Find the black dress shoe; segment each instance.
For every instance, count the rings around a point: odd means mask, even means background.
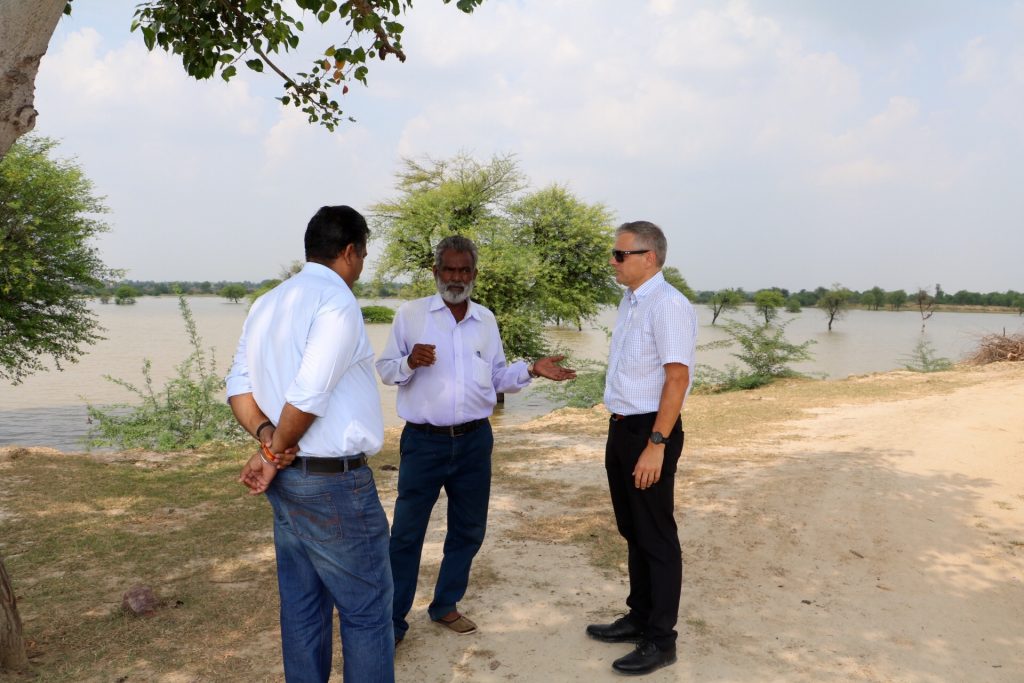
[[[675,647],[665,650],[659,649],[652,641],[642,641],[633,652],[614,661],[611,667],[618,673],[628,675],[640,675],[647,674],[676,662],[677,660]]]
[[[586,631],[589,636],[600,641],[613,643],[624,642],[638,643],[642,640],[643,631],[631,621],[628,616],[624,616],[609,624],[593,624],[587,626]]]

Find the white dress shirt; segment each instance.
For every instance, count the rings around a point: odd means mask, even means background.
[[[691,369],[687,395],[692,384],[697,331],[697,318],[693,307],[686,297],[667,282],[660,271],[634,291],[627,289],[620,304],[611,342],[604,398],[606,408],[614,414],[633,415],[657,412],[665,379],[664,364],[680,363]]]
[[[458,324],[439,294],[404,303],[397,311],[388,341],[376,364],[378,373],[385,384],[398,385],[397,414],[406,421],[441,426],[455,425],[491,416],[496,402],[496,392],[515,393],[530,383],[526,363],[520,360],[508,366],[493,312],[470,300],[465,317]],[[432,365],[410,369],[408,358],[416,343],[435,345],[436,362]]]
[[[228,397],[252,392],[259,407],[276,426],[286,402],[317,417],[299,441],[300,455],[312,457],[348,457],[363,453],[370,455],[379,451],[383,443],[383,424],[378,387],[373,372],[374,354],[366,333],[360,308],[344,280],[329,267],[308,262],[302,271],[256,300],[245,322],[232,367],[226,380]]]

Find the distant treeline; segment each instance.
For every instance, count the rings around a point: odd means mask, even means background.
[[[260,282],[202,281],[152,281],[126,280],[92,291],[92,295],[105,300],[123,298],[127,295],[132,297],[170,295],[179,292],[189,295],[215,295],[233,299],[249,296],[255,292],[265,291],[279,283],[280,279],[268,279]],[[936,285],[934,291],[928,290],[929,298],[936,305],[1005,307],[1024,312],[1024,293],[1013,290],[986,293],[961,290],[951,294]],[[739,302],[753,303],[758,292],[771,291],[780,293],[784,300],[800,307],[815,307],[831,289],[822,286],[812,290],[802,289],[795,292],[785,288],[772,287],[751,292],[740,288],[725,290],[694,290],[694,303],[709,304],[724,292],[732,292]],[[899,310],[914,303],[916,293],[902,290],[884,290],[880,286],[861,291],[850,290],[846,300],[849,305],[874,310],[886,309]],[[403,282],[370,280],[366,282],[358,281],[355,286],[356,295],[363,298],[409,298],[408,285]]]
[[[985,293],[960,290],[952,294],[944,291],[940,285],[936,285],[934,291],[928,291],[929,299],[935,304],[961,306],[986,306],[1012,308],[1024,312],[1024,293],[1011,290]],[[915,302],[917,292],[909,292],[902,290],[885,290],[880,287],[875,287],[862,291],[848,290],[847,304],[872,310],[886,309],[899,310]],[[803,307],[815,307],[831,289],[823,287],[819,287],[813,290],[802,289],[796,292],[783,288],[773,287],[766,290],[779,292],[787,302],[793,301]],[[714,291],[704,290],[696,291],[696,303],[709,304],[724,291],[735,292],[743,302],[753,302],[757,293],[765,290],[746,291],[741,288]]]
[[[90,294],[104,301],[151,296],[174,295],[178,293],[189,295],[214,295],[234,299],[248,296],[255,292],[268,289],[280,283],[280,279],[268,279],[260,282],[244,281],[240,282],[228,281],[153,281],[125,280],[92,290]],[[355,291],[357,296],[367,298],[389,298],[401,296],[402,282],[356,282]]]

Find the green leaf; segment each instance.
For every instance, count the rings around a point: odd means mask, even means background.
[[[221,75],[224,81],[228,81],[234,76],[235,76],[237,71],[235,66],[232,65],[227,67],[222,70]]]
[[[262,59],[253,59],[249,60],[246,60],[246,66],[252,70],[258,72],[263,72],[264,65]]]
[[[152,28],[144,26],[141,30],[143,34],[144,42],[148,50],[152,51],[155,44],[156,36],[155,32]]]

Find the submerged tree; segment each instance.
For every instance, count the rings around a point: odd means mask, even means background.
[[[714,293],[708,303],[712,311],[712,325],[715,325],[717,320],[722,313],[736,308],[743,302],[743,296],[737,291],[733,289],[721,289]]]
[[[845,316],[851,294],[849,290],[836,283],[820,297],[816,305],[825,313],[828,323],[828,331],[832,331],[833,322]]]
[[[785,305],[785,297],[780,291],[773,289],[764,289],[755,293],[753,301],[755,306],[758,311],[764,318],[766,325],[771,323],[778,313],[778,309]]]

